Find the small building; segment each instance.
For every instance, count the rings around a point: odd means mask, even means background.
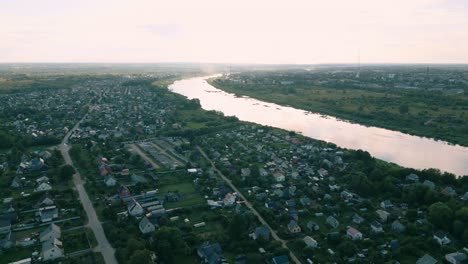
[[[274,264],[288,264],[290,263],[289,259],[287,255],[282,255],[280,256],[276,256],[272,258],[271,262]]]
[[[390,215],[390,213],[386,211],[379,209],[380,210],[376,210],[376,214],[377,214],[381,222],[386,222],[388,218]]]
[[[151,223],[147,217],[143,217],[139,224],[139,228],[142,234],[146,234],[155,231],[155,226]]]
[[[295,220],[291,220],[288,224],[287,226],[289,231],[290,232],[294,234],[297,233],[301,232],[301,228],[300,227]]]
[[[406,176],[406,180],[412,182],[419,182],[419,176],[413,173],[410,174]]]
[[[358,230],[352,227],[348,227],[347,230],[347,235],[353,240],[361,240],[363,236],[363,234]]]
[[[339,222],[336,218],[332,216],[328,216],[326,220],[327,224],[328,224],[333,228],[337,228],[339,226]]]
[[[201,263],[206,264],[216,264],[225,263],[224,257],[222,255],[222,251],[220,246],[219,243],[216,243],[210,244],[207,242],[203,244],[197,249],[197,253],[201,260]]]
[[[43,182],[39,184],[34,190],[34,192],[40,192],[52,190],[52,186],[49,184],[45,182]]]
[[[433,236],[433,237],[439,244],[440,245],[446,245],[451,243],[451,240],[448,238],[446,233],[442,231],[437,231]]]
[[[357,224],[360,224],[364,222],[366,220],[358,214],[356,213],[354,213],[352,217],[352,221]]]
[[[43,231],[39,234],[39,238],[40,242],[42,242],[53,239],[60,238],[61,234],[61,230],[60,227],[54,224],[50,224],[48,228]]]
[[[269,240],[270,238],[270,231],[267,227],[261,226],[256,228],[253,234],[253,239],[260,239],[258,238],[265,240]]]
[[[42,245],[41,255],[44,261],[54,260],[63,257],[64,251],[63,253],[62,243],[61,241],[55,238],[56,239],[51,239],[43,242]]]
[[[104,179],[104,184],[108,187],[112,187],[116,185],[117,183],[117,182],[113,176],[111,175],[106,175]]]
[[[308,221],[307,226],[307,228],[311,231],[318,231],[320,228],[318,224],[316,222],[312,221]]]
[[[396,220],[392,222],[392,230],[395,232],[401,233],[405,232],[406,228],[406,227],[397,220]]]
[[[420,258],[416,261],[416,264],[435,264],[439,262],[431,256],[427,254],[426,254]]]
[[[47,206],[49,207],[40,208],[36,215],[39,216],[40,220],[42,223],[49,222],[58,217],[59,212],[56,206]]]
[[[382,209],[387,210],[392,209],[393,207],[393,205],[391,201],[389,200],[385,200],[381,202],[380,205]]]
[[[446,261],[452,264],[459,264],[468,263],[468,257],[465,253],[455,252],[454,253],[450,253],[445,255],[445,259],[448,260]]]
[[[384,231],[383,230],[382,224],[378,223],[380,222],[374,221],[371,224],[371,228],[372,232],[376,233],[380,233]]]
[[[306,247],[315,248],[319,245],[318,244],[316,240],[309,236],[305,236],[303,239],[303,240],[306,245]]]
[[[128,209],[128,213],[132,216],[141,216],[144,212],[144,211],[143,207],[140,205],[141,204],[134,199],[129,203],[127,207]]]

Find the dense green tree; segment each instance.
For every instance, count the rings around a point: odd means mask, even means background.
[[[75,175],[75,170],[73,166],[67,164],[67,165],[62,166],[60,169],[60,178],[65,182],[71,179],[73,175],[74,173]]]
[[[439,202],[432,204],[429,208],[429,219],[436,227],[441,228],[448,229],[452,224],[453,213],[451,209],[444,203],[440,202]]]

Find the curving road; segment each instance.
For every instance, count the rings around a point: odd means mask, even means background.
[[[95,252],[100,252],[103,256],[104,260],[106,264],[118,264],[114,254],[115,250],[108,241],[105,235],[102,225],[97,216],[96,212],[90,199],[84,187],[84,182],[81,177],[77,170],[73,177],[73,182],[77,191],[78,191],[79,197],[87,216],[88,220],[87,226],[89,226],[93,232],[98,244],[93,250]],[[70,137],[73,133],[87,116],[87,113],[65,136],[59,146],[61,153],[64,158],[66,164],[73,166],[73,162],[69,154],[69,150],[68,141]],[[93,110],[91,107],[89,111]]]
[[[295,255],[288,247],[285,240],[281,239],[268,223],[253,206],[236,187],[236,186],[232,184],[231,180],[226,177],[221,171],[217,169],[214,163],[207,155],[198,145],[197,148],[199,151],[204,157],[204,158],[210,162],[213,169],[236,193],[245,201],[245,205],[251,210],[254,215],[256,215],[260,222],[269,229],[271,234],[273,238],[281,243],[282,247],[288,250],[290,258],[292,259],[294,263],[299,264],[301,263],[297,257]]]

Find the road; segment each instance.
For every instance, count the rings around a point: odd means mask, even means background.
[[[266,226],[270,231],[270,234],[271,232],[273,238],[281,243],[282,247],[286,249],[290,252],[289,256],[293,261],[294,263],[298,264],[302,263],[299,260],[289,248],[287,245],[285,240],[281,239],[268,223],[253,206],[236,187],[236,186],[232,184],[231,180],[224,175],[221,171],[217,169],[214,163],[207,155],[198,145],[197,148],[199,151],[204,157],[204,158],[210,162],[212,167],[214,171],[216,171],[219,176],[242,198],[245,202],[246,207],[250,209],[254,215],[256,215],[262,225]]]
[[[104,260],[106,264],[118,264],[114,254],[115,250],[108,241],[106,237],[101,223],[98,218],[96,212],[90,199],[84,187],[84,182],[81,177],[77,169],[76,172],[73,176],[73,182],[77,191],[78,191],[79,197],[87,216],[88,220],[87,226],[89,226],[93,232],[98,244],[93,250],[95,252],[100,252],[103,256]],[[87,116],[87,113],[65,136],[59,146],[61,153],[64,158],[66,164],[73,166],[73,162],[69,154],[69,150],[68,141],[70,137],[73,133]],[[91,106],[89,111],[93,110]]]

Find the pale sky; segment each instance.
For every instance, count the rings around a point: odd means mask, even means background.
[[[334,63],[356,63],[360,53],[361,63],[468,63],[468,0],[289,0],[285,1],[269,0],[126,0],[0,0],[0,62],[212,62],[235,63],[291,63],[295,64]]]

